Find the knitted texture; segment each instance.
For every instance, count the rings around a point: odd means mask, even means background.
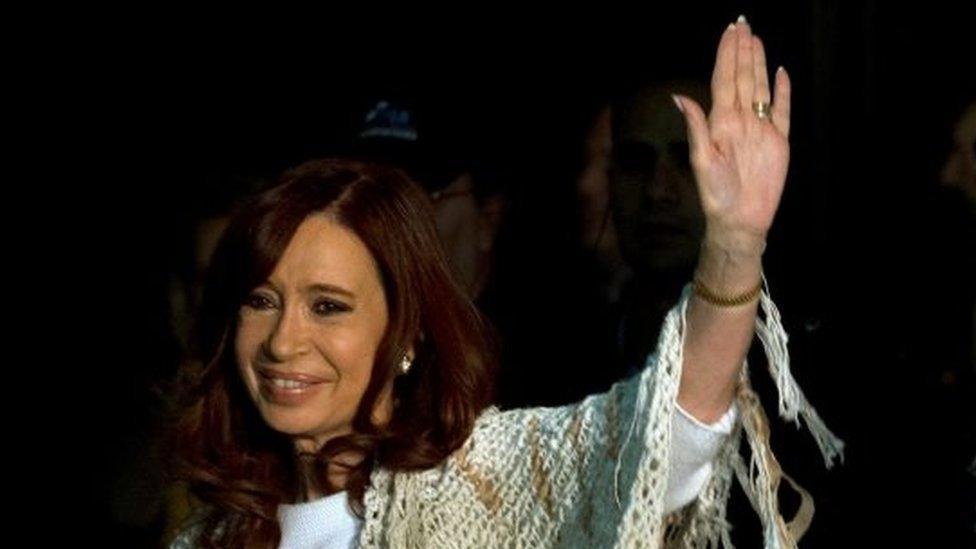
[[[693,287],[685,286],[679,303],[666,315],[656,348],[641,373],[579,403],[557,408],[535,408],[500,412],[492,407],[481,416],[469,440],[438,468],[412,473],[396,473],[378,468],[372,476],[372,488],[366,495],[366,519],[360,540],[362,548],[399,547],[704,547],[731,546],[725,509],[742,434],[742,424],[737,426],[720,451],[709,479],[695,503],[665,517],[663,505],[670,460],[671,430],[681,371],[688,302]],[[766,320],[757,318],[757,328],[781,397],[781,411],[788,420],[803,415],[828,461],[842,452],[842,443],[826,429],[788,371],[787,336],[765,287],[760,300]],[[775,487],[779,478],[767,466],[772,454],[767,440],[749,436],[752,458],[752,481],[744,484],[763,522],[768,549],[796,546],[779,513]],[[738,405],[753,411],[759,402],[746,387],[739,395]]]
[[[466,442],[439,466],[419,472],[398,472],[376,467],[365,495],[365,515],[359,543],[362,548],[589,547],[731,547],[725,506],[737,464],[742,483],[763,524],[767,549],[795,547],[797,534],[779,515],[776,491],[781,473],[763,434],[761,409],[748,387],[746,363],[742,365],[744,386],[737,400],[741,418],[717,454],[710,477],[695,502],[665,517],[664,503],[671,461],[671,430],[680,379],[688,303],[693,288],[689,283],[664,321],[655,352],[649,356],[641,373],[581,402],[563,407],[521,409],[503,412],[492,406],[483,412]],[[764,287],[760,303],[767,320],[757,319],[757,328],[781,396],[780,410],[790,419],[803,416],[830,464],[833,455],[842,455],[842,443],[828,431],[796,385],[788,369],[787,337],[779,320],[779,314]],[[748,473],[738,452],[745,424],[752,457]],[[190,537],[181,537],[184,544],[170,547],[190,547]]]

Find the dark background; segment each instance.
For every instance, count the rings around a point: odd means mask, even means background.
[[[584,14],[430,17],[417,24],[386,14],[355,18],[317,16],[300,26],[271,23],[246,28],[223,19],[196,24],[149,20],[87,38],[84,49],[64,48],[64,71],[56,76],[67,132],[46,132],[68,152],[56,156],[72,173],[37,186],[46,204],[56,194],[65,208],[56,215],[64,226],[37,259],[56,264],[48,291],[59,305],[32,323],[49,343],[54,332],[72,334],[44,351],[57,351],[69,404],[54,432],[42,429],[43,442],[55,442],[47,478],[54,489],[69,490],[73,520],[100,533],[106,545],[135,546],[148,542],[147,530],[117,517],[120,477],[136,457],[152,412],[148,384],[171,371],[175,360],[166,320],[166,285],[194,199],[220,175],[243,172],[270,175],[306,159],[340,152],[369,102],[386,92],[410,97],[455,122],[459,134],[486,163],[504,165],[518,210],[538,213],[543,221],[524,225],[528,242],[564,242],[581,137],[595,106],[614,92],[657,75],[708,78],[719,33],[742,12],[765,41],[771,67],[782,63],[793,78],[793,162],[766,256],[766,274],[790,336],[794,373],[825,420],[847,443],[847,464],[826,473],[807,434],[777,426],[773,442],[787,471],[814,494],[818,512],[803,547],[883,545],[919,536],[938,547],[973,547],[974,509],[972,479],[963,469],[974,454],[972,366],[950,384],[942,373],[970,357],[976,243],[962,198],[937,190],[936,176],[948,150],[952,124],[967,101],[974,100],[973,9],[945,2],[903,8],[887,2],[811,3],[769,1],[663,7],[625,13],[594,5]],[[513,256],[508,271],[560,273],[552,251]],[[733,520],[746,540],[755,520],[733,510]],[[540,346],[559,342],[559,335],[540,331]],[[572,299],[541,295],[542,307]],[[44,502],[49,490],[31,490]]]

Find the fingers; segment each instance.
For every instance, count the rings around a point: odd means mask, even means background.
[[[736,24],[736,74],[737,106],[744,112],[752,112],[752,103],[754,99],[754,92],[756,79],[755,75],[753,57],[753,43],[751,29],[744,17],[740,16]]]
[[[753,100],[769,105],[771,100],[766,59],[763,43],[758,36],[753,35],[752,40],[752,47],[754,70],[754,78],[755,86]]]
[[[711,87],[713,107],[723,109],[731,109],[735,107],[736,94],[735,81],[737,35],[734,24],[730,24],[723,33],[719,43],[712,78]]]
[[[771,110],[771,118],[774,125],[785,137],[789,137],[791,101],[791,86],[790,79],[786,70],[780,66],[775,75],[775,96]]]
[[[712,154],[712,148],[707,119],[702,107],[694,100],[686,96],[680,95],[672,95],[673,99],[685,118],[688,136],[690,159],[693,165],[706,159]]]
[[[741,15],[737,22],[726,29],[720,40],[711,82],[714,109],[727,110],[736,109],[748,116],[756,116],[753,108],[754,102],[772,103],[770,117],[773,124],[784,136],[788,136],[790,112],[790,80],[784,69],[780,68],[775,75],[775,97],[771,98],[771,94],[765,50],[762,40],[753,34],[749,24]],[[692,129],[691,99],[683,98],[690,133]]]

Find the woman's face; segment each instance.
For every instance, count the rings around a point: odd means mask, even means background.
[[[351,423],[370,379],[376,351],[388,323],[387,303],[374,259],[357,235],[322,214],[314,214],[300,225],[268,280],[253,290],[240,308],[235,350],[239,371],[249,394],[266,423],[276,431],[292,436],[299,450],[314,451],[331,438],[351,432]],[[388,408],[391,384],[386,385],[377,408]]]

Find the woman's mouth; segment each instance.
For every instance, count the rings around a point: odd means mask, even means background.
[[[277,372],[269,369],[258,369],[261,390],[268,400],[278,405],[293,406],[302,404],[318,392],[325,383],[325,380],[316,376],[305,374]]]

